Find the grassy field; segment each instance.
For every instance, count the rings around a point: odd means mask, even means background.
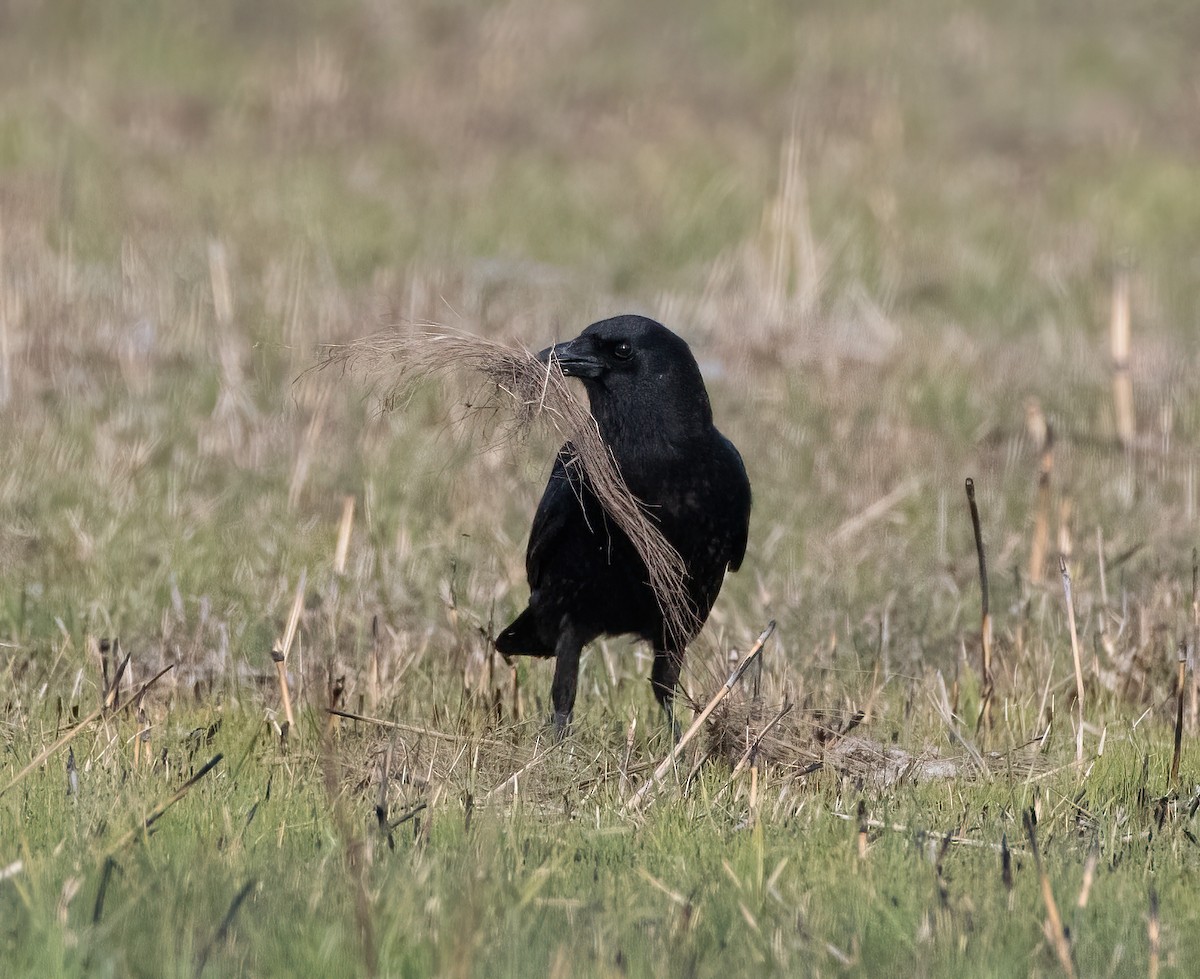
[[[1200,14],[1191,3],[711,3],[687,9],[628,3],[151,2],[0,4],[0,949],[6,975],[996,975],[1192,975],[1200,958],[1200,762],[1196,676],[1176,669],[1200,637],[1196,576],[1200,450]],[[377,379],[314,367],[327,344],[422,322],[539,347],[624,310],[652,314],[688,338],[706,370],[719,426],[742,448],[756,493],[749,552],[690,654],[686,688],[703,705],[770,619],[779,624],[761,660],[639,809],[630,800],[671,747],[650,692],[646,651],[615,640],[585,652],[574,732],[561,746],[546,740],[550,666],[498,659],[487,638],[524,605],[524,538],[556,445],[548,436],[511,441],[463,422],[463,390],[430,385],[393,404]],[[1109,323],[1128,285],[1134,433],[1115,406]],[[963,480],[974,478],[990,575],[993,690],[982,673],[979,567]],[[287,725],[273,653],[291,632],[286,664],[295,717]],[[1059,556],[1069,569],[1079,655],[1077,675]],[[330,722],[330,703],[377,720]]]

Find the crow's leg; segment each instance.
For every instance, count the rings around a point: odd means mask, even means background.
[[[683,650],[667,649],[655,649],[651,675],[651,683],[656,699],[666,714],[674,740],[678,741],[681,734],[680,726],[675,716],[674,705],[674,698],[684,657]]]
[[[560,739],[564,737],[571,721],[577,688],[579,661],[585,638],[572,626],[566,623],[559,635],[555,649],[556,663],[551,692],[554,711],[553,721],[556,735]]]

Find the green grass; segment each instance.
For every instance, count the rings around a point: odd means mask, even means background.
[[[282,752],[260,721],[230,717],[207,745],[180,738],[167,753],[171,769],[81,771],[78,798],[66,798],[62,778],[26,784],[7,805],[23,817],[12,848],[30,867],[7,886],[5,957],[25,974],[188,974],[206,948],[215,972],[360,974],[365,965],[353,894],[364,888],[380,972],[391,975],[442,973],[513,975],[569,968],[587,974],[720,974],[732,967],[791,972],[875,974],[881,969],[1014,975],[1055,971],[1040,947],[1043,915],[1036,872],[1022,845],[1021,810],[1037,804],[1047,865],[1084,974],[1121,973],[1146,957],[1146,889],[1159,894],[1168,961],[1187,962],[1196,951],[1188,896],[1195,869],[1194,844],[1174,813],[1161,830],[1137,794],[1142,782],[1139,744],[1118,738],[1087,777],[1085,793],[1066,801],[1057,787],[1075,778],[912,785],[903,792],[880,792],[828,774],[810,780],[798,797],[768,774],[760,786],[764,818],[751,829],[742,828],[743,805],[713,803],[727,776],[711,771],[682,799],[664,801],[643,820],[622,819],[611,787],[587,793],[577,787],[591,766],[582,745],[555,759],[541,778],[562,792],[554,804],[466,814],[467,785],[453,778],[441,802],[386,836],[361,823],[352,859],[330,810],[319,763]],[[170,812],[154,835],[110,847],[184,773],[218,750],[226,761]],[[1075,908],[1085,856],[1094,844],[1102,854],[1088,907]],[[214,939],[232,897],[251,880],[249,899],[226,942]],[[859,801],[886,830],[872,829],[865,857],[859,855],[855,812]],[[1000,839],[1012,841],[1014,867],[1011,893],[1001,879]],[[340,804],[355,812],[369,808],[352,788]],[[362,749],[361,736],[348,732],[341,746],[350,755]],[[943,845],[948,832],[982,846]],[[1148,784],[1163,784],[1167,772],[1155,763]]]
[[[453,975],[1061,975],[1043,931],[1046,909],[1022,819],[1030,807],[1079,976],[1150,973],[1152,893],[1159,903],[1159,975],[1190,975],[1197,956],[1197,754],[1189,715],[1177,782],[1170,781],[1177,644],[1196,641],[1192,579],[1200,450],[1200,329],[1194,292],[1200,235],[1191,6],[914,4],[717,4],[686,13],[637,4],[318,3],[56,6],[0,16],[0,790],[102,698],[101,639],[119,638],[137,685],[174,663],[145,699],[152,763],[133,764],[140,723],[130,711],[90,723],[72,741],[79,791],[69,795],[65,746],[0,796],[0,953],[11,975],[197,975]],[[787,701],[795,704],[753,776],[720,753],[686,776],[717,741],[703,734],[642,814],[626,811],[629,794],[669,749],[636,647],[614,640],[585,653],[576,728],[564,747],[546,751],[548,663],[494,661],[485,637],[524,604],[524,537],[555,445],[540,436],[508,444],[459,422],[461,391],[430,386],[390,412],[364,377],[308,370],[331,344],[411,319],[539,345],[629,308],[653,313],[687,336],[705,366],[719,424],[745,455],[756,495],[750,549],[689,658],[688,689],[704,701],[770,618],[778,621],[755,706],[745,683],[717,725],[734,754]],[[1107,332],[1113,268],[1131,265],[1137,444],[1116,445]],[[975,478],[992,575],[997,726],[979,731],[979,577],[962,482]],[[1047,568],[1030,580],[1039,452],[1025,422],[1033,398],[1056,431]],[[1074,675],[1056,554],[1067,544],[1086,675],[1084,761],[1076,763]],[[302,575],[303,609],[288,666],[300,719],[286,741],[272,658]],[[951,763],[948,778],[884,781],[883,749]],[[351,721],[323,736],[331,679],[344,677],[343,706],[410,726],[400,731]],[[144,819],[217,752],[224,759],[144,832]],[[345,574],[332,561],[345,495],[357,503]],[[374,815],[382,784],[389,819],[426,807],[385,836]],[[1098,863],[1087,907],[1075,906],[1092,848]],[[1001,875],[1002,840],[1014,859],[1011,892]],[[871,824],[860,856],[859,802]],[[217,300],[226,275],[232,315]]]

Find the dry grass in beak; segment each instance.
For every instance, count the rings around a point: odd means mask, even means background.
[[[362,376],[377,385],[386,411],[403,406],[417,385],[433,378],[444,382],[483,381],[485,387],[466,403],[471,418],[487,425],[499,422],[514,438],[523,439],[537,426],[545,426],[573,446],[572,464],[578,465],[600,503],[629,538],[648,568],[650,582],[672,633],[692,636],[700,626],[685,589],[686,572],[682,560],[640,502],[630,491],[586,404],[579,400],[553,360],[545,365],[531,352],[477,336],[459,333],[387,331],[330,348],[319,369],[338,368]]]

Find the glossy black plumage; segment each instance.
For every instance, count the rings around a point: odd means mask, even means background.
[[[599,430],[632,493],[645,504],[667,540],[677,549],[687,570],[686,589],[697,616],[685,635],[673,634],[649,585],[647,567],[626,535],[605,512],[591,490],[569,443],[560,450],[531,528],[526,565],[531,594],[528,608],[496,638],[501,653],[557,657],[552,694],[555,724],[560,733],[571,720],[581,648],[600,635],[633,634],[652,644],[655,653],[651,679],[658,702],[670,713],[685,648],[706,619],[722,585],[726,569],[737,571],[745,555],[751,500],[750,484],[739,452],[714,426],[708,396],[696,361],[683,340],[658,323],[641,316],[620,316],[591,325],[576,339],[541,352],[540,358],[583,380]]]

